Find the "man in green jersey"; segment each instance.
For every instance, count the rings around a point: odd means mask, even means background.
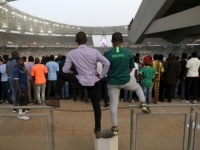
[[[123,38],[121,33],[117,32],[112,35],[112,38],[113,48],[106,52],[104,55],[110,62],[110,66],[109,70],[107,74],[108,92],[108,94],[110,98],[110,108],[111,118],[113,125],[114,126],[110,129],[112,130],[114,135],[118,135],[118,126],[117,128],[118,122],[117,118],[118,100],[120,92],[120,89],[123,89],[135,91],[141,103],[142,112],[146,113],[150,113],[150,111],[148,107],[146,107],[145,97],[143,91],[141,87],[136,81],[135,77],[134,76],[130,76],[130,73],[134,67],[134,61],[133,56],[131,51],[125,48],[121,47],[121,45],[123,42]]]

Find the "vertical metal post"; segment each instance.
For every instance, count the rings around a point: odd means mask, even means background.
[[[131,115],[130,126],[130,150],[133,150],[133,142],[134,128],[134,110],[132,107],[131,111]]]
[[[187,122],[188,114],[185,114],[184,127],[183,131],[184,129],[183,141],[183,150],[185,150],[186,146],[186,136]]]
[[[48,127],[48,116],[44,116],[45,120],[46,130],[46,145],[47,143],[46,147],[47,145],[47,150],[50,150],[49,142],[49,138]]]
[[[50,116],[51,130],[51,136],[52,146],[52,150],[55,150],[55,146],[54,133],[54,126],[53,113],[53,109],[50,109]]]
[[[199,120],[198,122],[199,115],[200,114],[196,113],[195,124],[194,134],[193,143],[193,150],[196,150],[196,142],[197,134],[198,130],[197,129],[198,124]]]
[[[192,129],[194,118],[194,107],[191,107],[190,114],[190,119],[189,128],[188,141],[188,145],[187,150],[191,150],[192,143],[191,145],[192,139]]]

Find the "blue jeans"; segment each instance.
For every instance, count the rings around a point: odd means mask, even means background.
[[[3,82],[2,80],[2,87],[1,96],[1,100],[7,100],[8,101],[9,100],[9,96],[8,91],[9,85],[8,81]]]
[[[69,98],[69,82],[65,82],[62,88],[61,95],[61,96],[64,100],[64,98]]]
[[[17,106],[17,96],[18,98],[17,93],[17,89],[16,85],[10,85],[12,96],[12,102],[13,106]]]
[[[143,91],[145,96],[146,102],[148,104],[152,103],[151,102],[151,97],[152,87],[150,86],[142,86]]]
[[[174,93],[174,97],[177,97],[178,93],[179,85],[181,86],[181,99],[183,99],[184,101],[185,97],[185,80],[182,79],[177,82],[176,83],[175,92]]]
[[[35,84],[35,88],[37,100],[39,104],[41,104],[45,102],[45,92],[46,84]]]
[[[122,99],[131,101],[132,99],[132,95],[133,91],[129,90],[125,90],[124,88],[124,98]]]

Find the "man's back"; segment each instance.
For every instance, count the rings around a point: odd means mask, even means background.
[[[110,62],[110,67],[107,76],[108,80],[108,84],[113,85],[121,85],[125,84],[130,81],[130,69],[134,68],[134,63],[133,56],[131,51],[125,48],[119,47],[115,48],[113,48],[106,52],[104,55]]]
[[[53,61],[48,61],[50,62],[46,63],[46,65],[48,72],[48,80],[57,80],[57,71],[59,71],[59,67],[58,63],[57,63]]]
[[[108,69],[109,65],[107,64],[109,64],[108,60],[104,57],[102,55],[98,50],[88,47],[85,45],[79,45],[79,47],[69,52],[65,64],[70,64],[68,63],[74,64],[78,73],[77,77],[80,83],[85,86],[93,86],[95,82],[96,82],[99,80],[96,76],[97,72],[97,63],[99,60],[102,64],[106,64],[106,67],[107,69],[105,69],[103,74],[106,74]],[[71,65],[65,65],[63,68],[63,72],[68,72],[71,67]]]
[[[181,68],[179,67],[181,67],[179,62],[173,59],[169,60],[168,60],[165,65],[165,69],[164,82],[170,84],[175,84],[177,79],[178,79],[178,75]]]
[[[199,73],[198,71],[200,66],[200,60],[197,58],[191,58],[191,59],[187,61],[186,69],[187,67],[188,69],[187,77],[198,77]]]
[[[31,70],[31,76],[34,76],[35,78],[35,84],[42,84],[46,83],[46,79],[45,74],[46,73],[48,72],[46,66],[42,64],[37,64],[33,66]]]
[[[142,75],[144,79],[143,80],[141,84],[144,86],[152,86],[152,81],[153,77],[156,72],[157,71],[153,68],[149,66],[144,66],[146,67],[141,68],[140,72]]]
[[[7,71],[8,69],[9,76],[8,74],[9,78],[9,82],[11,85],[15,85],[14,76],[13,75],[13,71],[16,65],[17,65],[16,60],[17,59],[11,59],[7,62],[6,67]]]

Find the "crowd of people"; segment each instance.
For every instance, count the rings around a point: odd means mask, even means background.
[[[131,51],[123,47],[122,48],[123,38],[122,34],[117,32],[112,35],[112,39],[113,47],[102,55],[99,51],[90,47],[86,46],[87,40],[85,33],[79,32],[76,36],[76,41],[78,44],[78,48],[68,52],[67,56],[58,54],[56,59],[54,55],[46,55],[40,58],[31,56],[27,57],[21,57],[17,51],[11,51],[11,59],[7,54],[0,58],[1,64],[0,68],[1,78],[1,103],[6,101],[14,106],[25,106],[33,103],[41,106],[45,105],[49,106],[60,107],[60,99],[67,100],[73,98],[75,102],[78,88],[81,97],[81,101],[88,103],[90,98],[94,111],[95,121],[95,126],[94,131],[96,138],[100,138],[101,122],[101,111],[99,103],[100,99],[104,99],[104,107],[110,107],[111,118],[113,125],[111,129],[114,135],[118,135],[118,128],[117,111],[119,100],[131,103],[136,99],[140,100],[142,112],[147,113],[151,112],[148,105],[152,103],[164,102],[166,98],[170,104],[173,99],[178,97],[179,93],[183,103],[190,103],[190,101],[195,104],[196,100],[200,100],[200,76],[199,72],[200,62],[200,57],[197,52],[193,52],[190,56],[183,52],[180,58],[177,54],[170,54],[164,62],[162,54],[154,54],[154,56],[148,55],[141,61],[139,52],[133,55]],[[27,109],[19,109],[19,114],[18,118],[24,120],[29,120],[30,118],[24,114],[30,110]],[[14,108],[12,112],[18,112]]]

